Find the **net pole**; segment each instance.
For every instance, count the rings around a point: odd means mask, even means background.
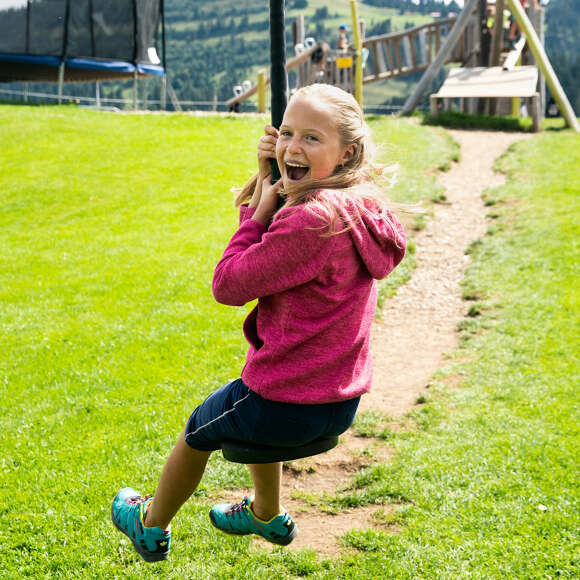
[[[287,104],[287,92],[288,86],[286,68],[285,12],[284,8],[284,0],[270,0],[270,56],[271,66],[270,70],[271,88],[271,109],[272,125],[277,128],[280,127]],[[280,173],[277,162],[274,158],[272,161],[272,183],[280,179]]]
[[[65,8],[62,48],[61,53],[61,60],[58,72],[58,104],[61,105],[62,103],[63,88],[67,55],[68,47],[68,42],[70,10],[70,0],[67,0]]]
[[[161,110],[166,110],[167,96],[167,71],[166,48],[165,14],[165,5],[164,0],[160,0],[160,13],[161,23],[162,45],[162,58],[163,72],[161,90],[160,102],[160,106]]]

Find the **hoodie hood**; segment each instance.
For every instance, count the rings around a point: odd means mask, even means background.
[[[338,218],[336,232],[344,231],[346,235],[350,235],[361,259],[371,276],[376,279],[383,279],[399,264],[405,255],[406,245],[406,240],[403,227],[393,214],[381,208],[371,201],[366,201],[363,206],[357,203],[348,195],[335,190],[322,190],[317,192],[316,199],[327,207],[332,206]]]
[[[351,227],[349,233],[359,254],[369,273],[374,279],[383,279],[399,264],[405,255],[406,243],[403,227],[390,212],[382,211],[375,207],[366,207],[362,212],[356,207],[356,214],[351,217]]]

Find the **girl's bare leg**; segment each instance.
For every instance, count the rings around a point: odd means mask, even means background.
[[[154,498],[147,511],[145,521],[146,527],[153,527],[157,526],[166,529],[175,515],[196,489],[202,477],[211,452],[200,451],[192,448],[185,442],[184,434],[181,434],[164,467]]]
[[[250,470],[254,485],[255,495],[252,508],[256,516],[263,520],[268,520],[280,513],[280,491],[282,472],[282,462],[262,464],[253,464],[249,465]]]

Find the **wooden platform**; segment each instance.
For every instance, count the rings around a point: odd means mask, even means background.
[[[431,95],[430,109],[433,117],[437,117],[439,99],[466,98],[529,98],[531,102],[531,115],[534,125],[534,130],[539,130],[539,95],[537,91],[538,71],[535,66],[521,66],[506,70],[501,67],[485,67],[457,68],[451,69],[447,78],[437,93]]]

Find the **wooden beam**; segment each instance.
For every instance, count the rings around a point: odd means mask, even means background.
[[[503,36],[503,22],[504,0],[496,0],[493,32],[492,37],[492,48],[489,66],[494,67],[499,65],[502,44]]]

